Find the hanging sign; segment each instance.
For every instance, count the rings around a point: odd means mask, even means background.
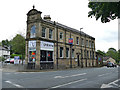
[[[69,38],[68,42],[70,43],[68,44],[73,44],[73,38]]]

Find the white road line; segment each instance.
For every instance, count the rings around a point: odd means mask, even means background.
[[[103,76],[111,73],[107,73],[105,74],[97,75],[100,76],[98,77]]]
[[[118,82],[120,79],[118,79],[114,81],[109,83],[110,84],[102,84],[101,88],[106,88],[115,87],[113,85],[120,87],[119,86],[119,85],[115,83]]]
[[[73,77],[83,75],[87,74],[85,73],[81,73],[83,74],[77,74],[69,76],[56,76],[53,78],[62,78]]]
[[[13,85],[14,86],[18,87],[19,88],[23,88],[23,86],[13,83],[10,81],[5,81],[5,82]]]
[[[75,81],[64,84],[52,87],[50,88],[56,88],[68,85],[79,82],[87,80],[87,78],[83,79],[82,79]]]

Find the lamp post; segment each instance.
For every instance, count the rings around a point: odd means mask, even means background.
[[[83,58],[82,53],[82,41],[81,43],[81,68],[83,68],[83,61],[82,56]],[[81,29],[82,29],[84,28],[80,28],[80,38],[81,36]],[[81,38],[81,40],[82,40],[82,39]]]

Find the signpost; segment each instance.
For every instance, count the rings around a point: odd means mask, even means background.
[[[19,56],[14,56],[14,64],[19,64],[19,58],[20,60]]]
[[[68,43],[69,41],[70,47],[70,68],[72,68],[72,50],[73,38],[69,38]]]

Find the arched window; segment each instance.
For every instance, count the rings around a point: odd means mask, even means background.
[[[34,24],[31,28],[30,37],[30,38],[34,38],[36,35],[36,28]]]

